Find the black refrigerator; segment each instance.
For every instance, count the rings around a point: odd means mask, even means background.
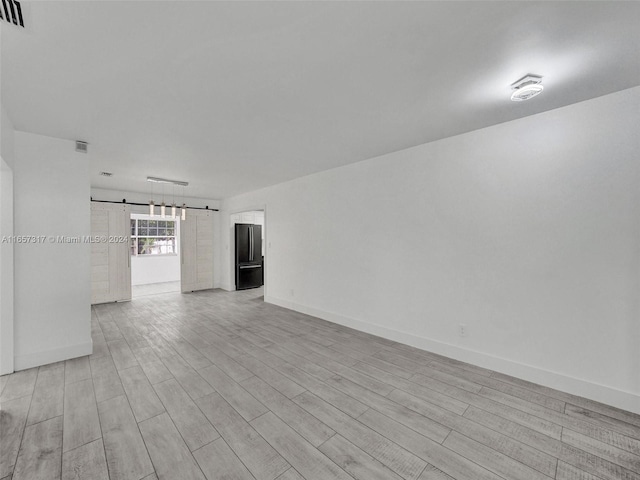
[[[248,224],[235,224],[235,248],[236,270],[236,290],[260,287],[263,283],[262,233],[262,228],[260,225]]]

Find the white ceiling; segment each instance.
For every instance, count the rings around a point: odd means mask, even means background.
[[[401,149],[544,111],[640,84],[640,2],[203,2],[25,1],[27,30],[2,25],[2,103],[17,129],[62,138],[87,140],[92,153],[92,186],[148,193],[147,175],[190,181],[186,196],[221,198]],[[542,95],[523,104],[509,101],[510,84],[527,73],[543,75],[546,88]],[[99,177],[99,171],[113,172],[112,178]]]

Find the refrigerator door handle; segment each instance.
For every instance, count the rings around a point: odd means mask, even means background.
[[[250,253],[250,260],[253,261],[254,259],[254,238],[253,233],[254,235],[253,229],[253,225],[251,225],[250,228]]]
[[[239,266],[239,269],[249,269],[260,268],[263,266],[261,265],[242,265],[244,266]]]

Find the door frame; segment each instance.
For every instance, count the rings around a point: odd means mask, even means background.
[[[267,286],[268,256],[269,245],[268,243],[267,210],[266,204],[258,205],[229,210],[227,217],[228,239],[228,252],[229,266],[228,270],[229,276],[229,291],[236,291],[235,278],[235,228],[232,222],[232,216],[240,213],[254,211],[264,211],[264,217],[263,233],[264,237],[264,263],[263,267],[264,281],[263,287],[265,298],[267,295]]]
[[[130,221],[135,219],[150,220],[170,220],[175,221],[175,234],[177,250],[177,254],[168,254],[171,255],[175,255],[177,259],[179,274],[178,282],[180,285],[180,291],[181,293],[182,267],[181,257],[182,253],[181,230],[182,221],[178,212],[175,218],[168,216],[164,219],[159,216],[161,215],[155,215],[151,217],[148,212],[148,208],[144,206],[144,211],[140,211],[132,209],[130,213]],[[131,256],[132,298],[136,298],[133,295],[133,269],[134,262],[140,264],[138,260],[139,255]],[[133,260],[135,256],[136,260]]]

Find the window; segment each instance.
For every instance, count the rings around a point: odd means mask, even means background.
[[[158,255],[177,254],[175,231],[175,221],[171,220],[155,220],[131,219],[131,255]]]

